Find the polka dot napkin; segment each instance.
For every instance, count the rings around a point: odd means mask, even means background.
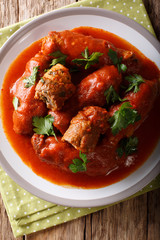
[[[14,235],[16,237],[20,236],[34,232],[69,221],[77,218],[97,211],[105,208],[112,205],[94,208],[74,208],[62,206],[50,203],[36,197],[31,194],[23,189],[19,186],[6,174],[0,166],[0,189],[3,200],[8,214]],[[65,7],[78,7],[89,6],[98,8],[102,8],[118,12],[133,19],[153,33],[153,29],[143,4],[141,0],[96,0],[88,1],[90,0],[85,0],[70,5]],[[0,46],[17,30],[22,26],[27,23],[31,19],[0,29]],[[134,195],[129,198],[134,197],[151,190],[158,188],[160,185],[160,174],[150,184]]]

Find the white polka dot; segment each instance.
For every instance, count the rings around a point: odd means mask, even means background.
[[[37,201],[37,203],[40,203],[40,201]]]
[[[139,10],[137,10],[137,13],[139,13]]]
[[[5,183],[4,179],[2,182],[3,183]]]
[[[134,20],[136,20],[136,17],[134,17]]]
[[[34,210],[35,211],[37,211],[36,207]]]
[[[22,203],[23,203],[23,200],[19,201]]]
[[[27,204],[28,207],[30,207],[30,204]]]
[[[45,229],[46,229],[46,227],[42,228]]]
[[[107,5],[109,5],[109,2],[107,2]]]
[[[36,232],[36,230],[33,230],[33,232]]]
[[[50,209],[51,208],[46,209],[49,211]]]
[[[97,8],[99,8],[99,5],[97,5]]]
[[[66,214],[69,216],[70,216],[70,213]]]
[[[150,28],[150,25],[146,26],[149,28]]]
[[[11,183],[9,186],[10,187],[12,187]]]
[[[116,7],[117,6],[113,6],[114,10]]]
[[[45,209],[47,206],[48,205],[44,205]]]
[[[0,35],[2,35],[2,32],[0,32]],[[1,170],[0,169],[0,171],[1,171]]]
[[[28,212],[24,212],[25,216],[27,213]]]
[[[135,2],[135,0],[132,1]]]
[[[69,208],[67,207],[63,208],[65,209]]]
[[[140,5],[141,6],[143,6],[142,2]]]
[[[92,208],[87,208],[90,210]]]
[[[5,173],[6,176],[9,176],[7,175],[9,174]]]
[[[12,32],[12,29],[10,29],[10,32]]]
[[[143,24],[143,21],[139,22],[142,24]]]
[[[16,199],[16,196],[13,196],[13,199]]]
[[[29,226],[25,227],[28,229],[29,229]]]
[[[56,214],[57,212],[58,211],[53,212]]]
[[[132,5],[130,8],[131,9],[133,9]]]
[[[123,3],[123,5],[126,5],[126,3]]]
[[[26,195],[25,191],[23,194],[24,195]]]
[[[80,210],[76,211],[79,213],[82,211]]]
[[[7,195],[10,193],[6,192],[6,196]]]
[[[30,218],[29,214],[27,217],[28,218]]]
[[[19,230],[16,231],[19,232]]]
[[[38,226],[39,226],[39,223],[35,224]]]
[[[144,14],[144,17],[146,17],[146,14]]]
[[[92,1],[89,3],[92,4]]]
[[[14,218],[16,218],[16,215],[14,215]]]
[[[11,204],[10,202],[10,206],[13,206],[12,202]]]
[[[31,201],[33,198],[34,197],[30,197]]]
[[[60,217],[57,217],[57,219],[60,219]]]
[[[19,211],[19,207],[17,207],[18,212]]]
[[[121,12],[123,12],[122,8],[120,11]]]
[[[51,220],[47,220],[47,223],[51,222],[49,221]]]
[[[41,213],[37,212],[37,216],[38,215]]]
[[[127,16],[131,15],[129,14],[128,12]]]
[[[18,187],[16,190],[17,191],[19,191]]]

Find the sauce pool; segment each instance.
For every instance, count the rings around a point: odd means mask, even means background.
[[[134,160],[131,164],[120,167],[109,174],[104,176],[98,176],[94,177],[85,175],[85,173],[77,173],[75,174],[63,171],[52,165],[42,161],[38,158],[33,149],[30,136],[16,134],[13,129],[13,122],[12,118],[13,110],[12,98],[10,94],[10,89],[16,80],[21,77],[25,69],[26,62],[40,50],[41,46],[41,39],[40,41],[35,42],[21,53],[13,62],[10,66],[6,74],[1,92],[1,113],[3,128],[9,142],[25,164],[31,168],[36,174],[49,181],[61,185],[88,188],[97,188],[107,186],[123,179],[140,167],[147,159],[151,154],[155,147],[160,137],[160,97],[157,98],[148,118],[135,133],[139,140],[138,152],[132,156]],[[134,51],[142,61],[143,65],[141,75],[145,78],[150,79],[157,78],[159,74],[159,71],[155,64],[144,56],[133,46],[119,37],[111,33],[98,29],[94,29],[87,27],[81,27],[73,30],[74,31],[88,35],[92,35],[93,37],[105,39],[112,42],[116,47]]]

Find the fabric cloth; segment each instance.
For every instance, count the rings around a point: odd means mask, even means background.
[[[10,178],[0,166],[0,189],[1,193],[7,212],[10,221],[14,236],[17,237],[51,227],[77,218],[97,211],[113,205],[113,204],[101,207],[91,208],[76,208],[66,207],[47,202],[43,200],[36,197],[23,189]],[[142,25],[152,33],[154,34],[151,24],[144,6],[141,0],[91,0],[85,0],[66,6],[67,7],[82,7],[89,6],[98,8],[102,8],[110,10],[115,11],[133,19]],[[0,48],[6,40],[17,30],[22,26],[31,20],[31,19],[0,29]],[[156,189],[160,187],[160,175],[158,175],[150,184],[137,193],[126,199],[128,199],[140,195],[151,190]]]

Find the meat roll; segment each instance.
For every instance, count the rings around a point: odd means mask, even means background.
[[[81,111],[79,111],[77,115],[72,119],[69,127],[65,133],[62,138],[62,141],[66,141],[73,145],[75,148],[83,152],[88,152],[92,151],[95,147],[101,134],[104,134],[109,126],[108,124],[108,120],[109,116],[106,110],[102,108],[95,106],[88,106],[90,107],[86,107]]]
[[[75,87],[72,83],[71,81],[71,77],[68,69],[62,65],[61,64],[57,64],[54,66],[44,74],[43,78],[39,81],[36,87],[35,98],[36,99],[42,100],[46,103],[47,107],[48,108],[53,110],[60,110],[64,104],[65,100],[66,100],[72,96],[75,91]]]

